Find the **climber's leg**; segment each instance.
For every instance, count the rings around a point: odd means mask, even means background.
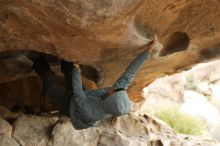
[[[72,62],[68,62],[64,60],[61,60],[61,70],[63,74],[64,74],[66,87],[68,92],[72,92],[72,70],[73,66]]]
[[[66,88],[57,77],[51,70],[49,65],[45,59],[46,58],[40,57],[32,61],[34,62],[34,63],[32,67],[35,71],[40,77],[41,78],[43,83],[43,87],[44,93],[48,96],[55,102],[59,109],[61,115],[65,115],[68,116],[69,114],[69,102],[68,97],[66,92]]]

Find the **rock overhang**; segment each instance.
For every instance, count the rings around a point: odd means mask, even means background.
[[[207,59],[212,59],[219,56],[220,20],[220,12],[218,9],[220,5],[217,0],[207,1],[197,0],[199,1],[182,0],[178,1],[174,0],[166,1],[161,0],[157,1],[138,0],[138,1],[131,0],[127,1],[123,0],[116,0],[102,1],[98,0],[92,1],[74,1],[70,0],[58,1],[54,0],[50,1],[37,0],[25,1],[6,0],[8,1],[1,1],[0,8],[0,52],[28,50],[37,51],[54,55],[61,59],[65,59],[69,61],[76,61],[82,64],[94,67],[99,70],[101,77],[98,83],[100,87],[112,85],[124,70],[129,63],[137,54],[143,50],[142,46],[149,42],[151,35],[156,32],[165,48],[165,52],[162,57],[155,60],[151,60],[146,63],[143,69],[139,72],[135,78],[134,83],[128,90],[133,101],[141,101],[140,90],[157,78],[165,75],[174,73]],[[19,63],[15,58],[13,65]],[[2,77],[8,75],[6,72]]]

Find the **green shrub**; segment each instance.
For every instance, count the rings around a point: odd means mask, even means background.
[[[182,113],[177,109],[179,108],[161,108],[154,111],[156,112],[152,113],[158,118],[164,121],[165,122],[178,133],[192,135],[201,135],[206,129],[207,128],[203,121],[199,119],[186,114]]]

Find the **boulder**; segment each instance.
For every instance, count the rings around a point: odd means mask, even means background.
[[[1,135],[0,133],[0,145],[3,146],[20,146],[15,140],[6,135]]]
[[[24,116],[26,115],[19,117],[14,123],[13,125],[14,129],[12,134],[12,138],[16,140],[20,145],[25,145],[30,146],[28,145],[42,146],[46,146],[50,138],[50,135],[51,131],[57,120],[57,117],[48,117],[30,116]]]
[[[68,146],[102,146],[104,145],[109,146],[113,145],[130,146],[143,146],[148,145],[163,146],[167,146],[174,145],[172,146],[186,145],[193,146],[198,145],[204,146],[208,145],[213,146],[217,146],[220,144],[213,140],[208,137],[204,137],[194,136],[179,134],[170,128],[167,124],[160,120],[146,114],[135,113],[131,113],[131,114],[115,118],[106,119],[98,124],[97,126],[82,130],[76,130],[72,125],[69,118],[65,117],[58,117],[50,115],[38,116],[25,115],[18,117],[16,121],[13,124],[13,128],[12,137],[8,134],[0,133],[1,145],[23,145],[46,146],[61,146],[59,145]]]
[[[11,137],[12,131],[12,127],[7,121],[0,117],[0,135],[5,135],[9,137]]]
[[[98,128],[91,128],[84,130],[75,130],[71,123],[69,119],[65,118],[60,118],[62,119],[59,119],[55,126],[53,128],[51,135],[52,138],[50,140],[48,146],[74,146],[97,146],[99,142],[99,140],[101,136],[101,132],[102,130]]]

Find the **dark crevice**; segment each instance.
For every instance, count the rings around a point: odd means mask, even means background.
[[[16,118],[14,117],[5,117],[7,118],[3,118],[9,123],[11,124],[9,125],[14,125],[12,124],[16,121],[17,117]]]
[[[81,65],[81,74],[88,79],[94,81],[96,83],[99,81],[100,77],[100,75],[96,68],[91,66],[85,65]]]
[[[15,62],[18,58],[20,59],[21,63],[19,65],[20,67],[24,67],[25,69],[25,65],[28,65],[28,63],[25,64],[25,62],[27,60],[21,60],[21,58],[19,58],[19,56],[25,56],[34,57],[43,56],[50,65],[51,66],[58,66],[60,65],[60,61],[59,58],[53,55],[48,54],[34,51],[5,51],[0,53],[0,64],[1,66],[5,65],[6,68],[10,68],[6,66],[8,65],[3,63],[7,63],[7,60],[13,60],[14,58]],[[95,67],[87,65],[81,65],[81,71],[83,76],[84,76],[90,80],[96,82],[98,81],[100,77],[99,73]],[[0,74],[1,76],[1,71]],[[23,62],[24,64],[22,64]]]
[[[43,112],[48,112],[55,109],[52,102],[48,100],[48,98],[43,95],[41,82],[37,76],[30,75],[33,71],[30,63],[26,62],[28,61],[33,62],[25,56],[34,57],[43,56],[52,68],[54,72],[58,75],[59,79],[63,80],[62,73],[61,75],[59,70],[60,66],[60,61],[58,57],[53,55],[32,51],[6,51],[0,53],[0,68],[1,66],[0,73],[0,105],[6,106],[6,107],[15,112],[20,112],[34,114],[40,114]],[[87,65],[80,65],[81,71],[82,76],[96,83],[97,83],[100,77],[99,72],[95,67]]]
[[[164,146],[161,140],[156,140],[154,141],[150,141],[151,146]]]
[[[165,42],[164,47],[164,48],[161,54],[163,56],[176,52],[183,51],[187,49],[190,41],[190,39],[186,33],[178,32],[173,33]]]
[[[218,44],[217,44],[211,48],[205,49],[201,51],[201,54],[202,58],[209,59],[214,58],[220,56],[220,43]]]

